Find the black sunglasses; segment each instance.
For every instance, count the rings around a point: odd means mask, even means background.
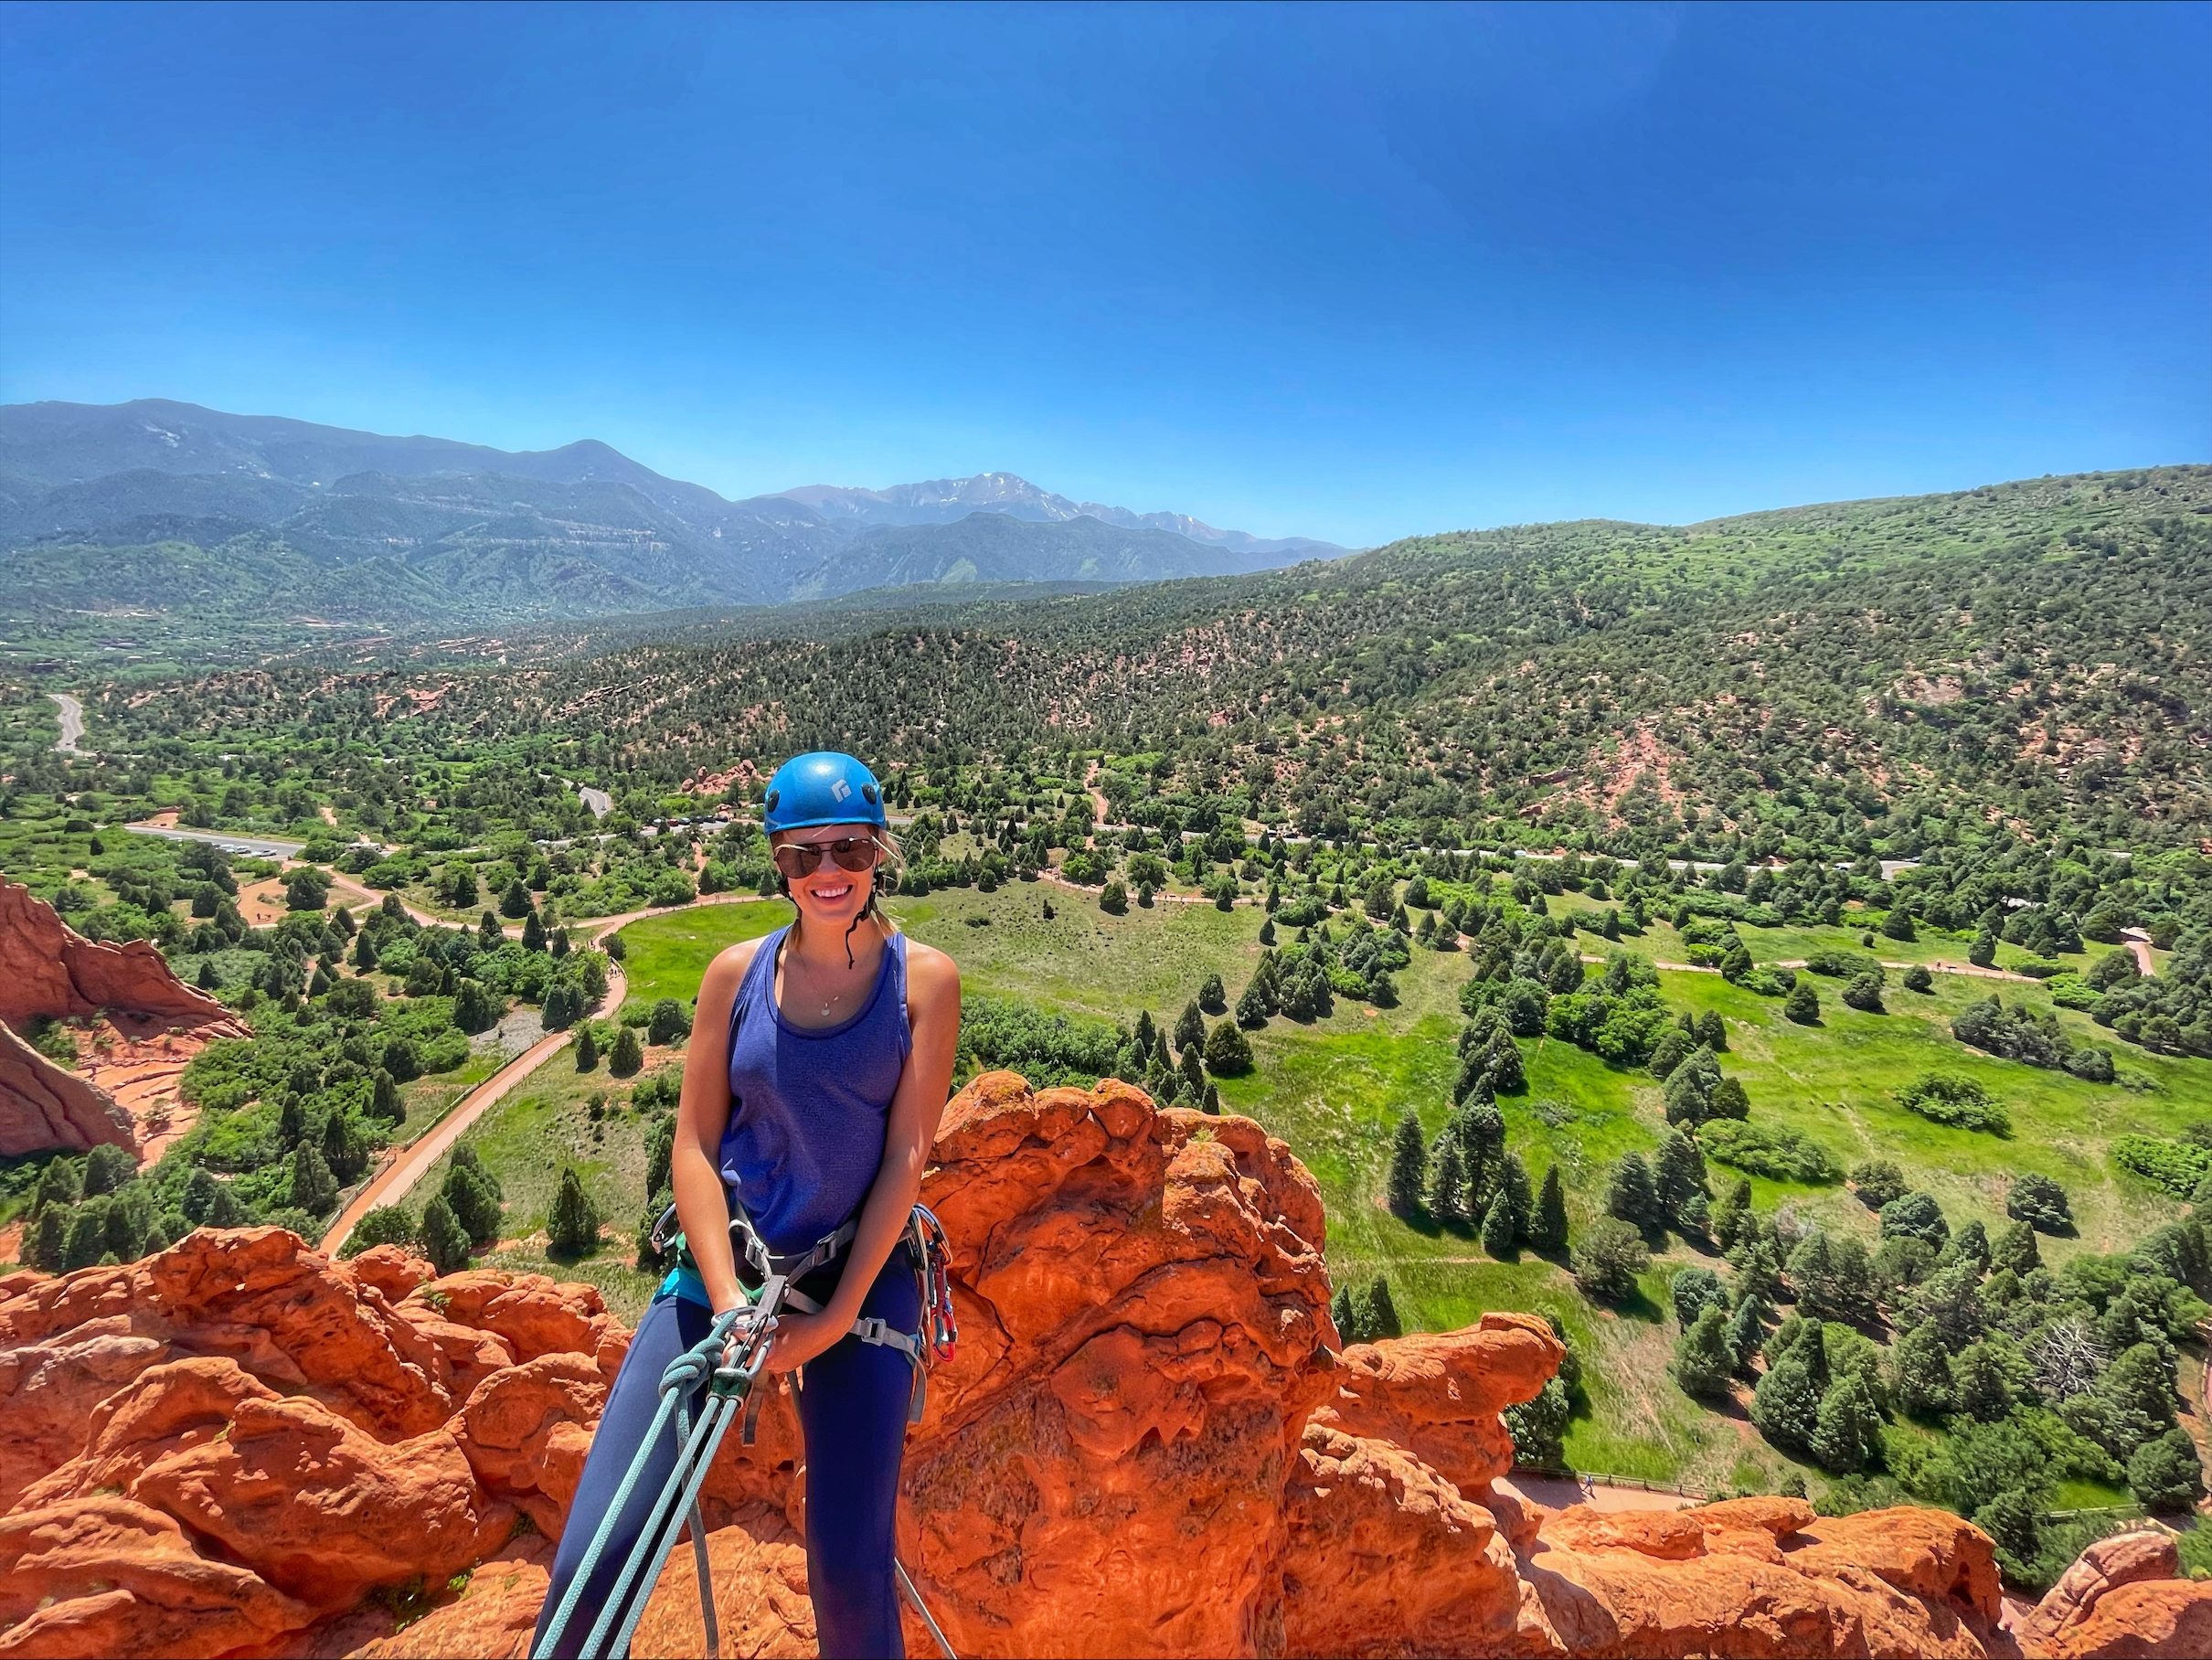
[[[851,873],[863,873],[876,867],[883,850],[872,837],[844,838],[824,843],[781,844],[772,849],[771,857],[779,872],[789,880],[812,876],[818,868],[826,855],[838,867]]]

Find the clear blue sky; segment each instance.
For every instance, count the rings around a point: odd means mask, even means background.
[[[2212,5],[924,8],[122,7],[0,7],[0,401],[172,397],[225,409],[537,449],[593,435],[665,472],[739,495],[817,482],[873,484],[1005,468],[1075,496],[1359,544],[1426,529],[1596,515],[1679,522],[1738,510],[2212,456]]]

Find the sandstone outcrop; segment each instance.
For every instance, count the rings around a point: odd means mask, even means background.
[[[104,1143],[135,1149],[137,1143],[131,1114],[106,1092],[41,1055],[4,1022],[0,1022],[0,1157],[58,1148],[79,1152]]]
[[[999,1073],[979,1080],[950,1105],[923,1195],[947,1225],[963,1336],[959,1359],[936,1373],[907,1458],[899,1549],[959,1652],[971,1655],[1976,1655],[2011,1653],[1990,1540],[1956,1516],[1915,1509],[1820,1519],[1800,1500],[1748,1499],[1670,1514],[1526,1510],[1490,1485],[1512,1455],[1498,1413],[1540,1389],[1561,1353],[1541,1321],[1494,1314],[1471,1329],[1339,1349],[1328,1315],[1318,1192],[1289,1150],[1246,1120],[1161,1110],[1125,1085],[1038,1091]],[[516,1655],[526,1648],[556,1540],[627,1336],[589,1287],[482,1271],[444,1277],[393,1247],[334,1264],[284,1232],[198,1232],[146,1263],[0,1284],[0,1654]],[[782,1394],[767,1401],[756,1446],[726,1450],[705,1502],[724,1653],[800,1656],[814,1650],[803,1542],[803,1447]],[[2209,1602],[2156,1549],[2114,1544],[2093,1550],[2022,1628],[2031,1655],[2174,1654],[2204,1643]],[[651,1598],[634,1644],[639,1656],[698,1654],[702,1630],[690,1552],[677,1551]],[[404,1629],[370,1593],[412,1585],[450,1589]]]
[[[40,1016],[80,1016],[105,1011],[133,1022],[165,1022],[230,1032],[244,1031],[226,1006],[178,980],[154,945],[142,941],[118,946],[88,941],[68,927],[55,910],[24,887],[0,877],[0,1156],[60,1148],[80,1153],[102,1143],[137,1149],[139,1143],[131,1112],[108,1092],[41,1055],[14,1030]]]
[[[0,1019],[19,1026],[36,1016],[87,1016],[104,1009],[149,1017],[190,1023],[230,1020],[232,1013],[218,1002],[179,981],[155,946],[144,941],[116,944],[89,941],[66,925],[54,909],[22,886],[0,878]]]

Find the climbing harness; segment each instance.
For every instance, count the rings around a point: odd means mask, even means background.
[[[760,1376],[782,1309],[818,1314],[824,1306],[795,1288],[794,1282],[836,1260],[857,1234],[856,1220],[849,1220],[804,1252],[779,1255],[771,1251],[733,1197],[732,1248],[761,1278],[758,1288],[743,1286],[750,1303],[717,1316],[706,1338],[669,1363],[659,1382],[659,1409],[532,1659],[544,1660],[555,1651],[667,1423],[675,1420],[677,1449],[674,1467],[580,1653],[582,1660],[623,1660],[648,1597],[686,1523],[693,1544],[708,1660],[718,1660],[719,1645],[707,1538],[697,1496],[730,1424],[740,1421],[741,1444],[753,1445],[761,1399]],[[957,1342],[945,1234],[927,1207],[916,1204],[906,1231],[920,1294],[922,1329],[914,1335],[897,1331],[877,1317],[856,1320],[851,1333],[866,1344],[895,1349],[906,1356],[914,1372],[908,1423],[919,1423],[925,1410],[927,1367],[952,1358]],[[893,1558],[897,1583],[948,1660],[956,1656],[901,1562]],[[689,1260],[672,1204],[658,1220],[651,1235],[654,1249]],[[695,1422],[688,1402],[703,1379],[707,1385],[707,1401]],[[634,1603],[610,1638],[610,1626],[626,1600]]]

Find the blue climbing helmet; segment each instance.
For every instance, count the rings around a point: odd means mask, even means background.
[[[769,834],[803,827],[861,823],[888,829],[881,786],[867,767],[852,756],[839,752],[819,751],[799,755],[785,762],[771,779],[763,799],[763,828]]]

